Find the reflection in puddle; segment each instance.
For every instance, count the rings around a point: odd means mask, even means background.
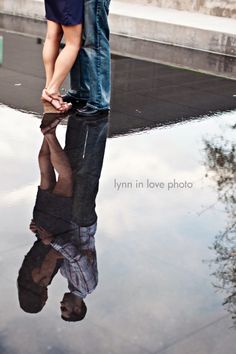
[[[61,147],[56,135],[57,126],[60,122],[62,115],[53,113],[45,113],[42,120],[41,129],[43,140],[38,157],[40,176],[40,183],[33,212],[33,218],[30,223],[30,229],[35,235],[37,240],[25,257],[19,272],[17,281],[19,302],[22,309],[29,313],[37,313],[42,310],[48,300],[48,287],[58,271],[67,279],[69,292],[65,293],[61,302],[61,318],[66,321],[80,321],[85,317],[87,310],[84,299],[97,287],[98,277],[95,243],[95,236],[97,221],[97,215],[95,211],[95,203],[105,150],[108,122],[107,118],[87,121],[79,119],[75,114],[69,117],[67,128],[65,149]]]
[[[234,136],[235,112],[225,113],[160,129],[155,129],[108,140],[96,208],[99,218],[96,240],[99,272],[99,282],[96,290],[85,299],[88,310],[84,321],[73,325],[61,320],[60,305],[64,294],[69,292],[67,279],[59,274],[65,258],[56,260],[52,247],[36,240],[28,228],[37,191],[39,172],[36,158],[42,144],[42,136],[38,128],[40,122],[32,115],[1,106],[0,154],[2,175],[0,189],[1,227],[1,246],[0,261],[2,273],[0,334],[2,351],[8,354],[43,353],[74,353],[86,351],[90,354],[114,353],[147,354],[151,352],[163,354],[212,354],[233,353],[235,345],[235,332],[229,329],[232,325],[232,319],[222,308],[222,295],[214,291],[207,266],[201,259],[212,259],[212,252],[207,248],[214,242],[214,236],[228,224],[229,216],[222,207],[223,203],[217,203],[219,194],[212,179],[206,177],[207,161],[204,167],[206,140],[214,148],[221,146],[222,141],[215,138],[221,135],[228,141],[226,152],[230,150]],[[73,116],[68,119],[68,125],[58,124],[56,135],[59,143],[63,146],[66,138],[66,152],[73,174],[73,203],[72,207],[73,223],[87,226],[93,224],[97,218],[94,207],[103,158],[107,127],[106,119],[98,121],[84,121]],[[33,277],[41,284],[42,296],[41,306],[47,301],[42,310],[35,317],[20,310],[15,281],[23,262],[27,265],[23,275]],[[114,188],[114,180],[126,183],[119,190]],[[168,182],[177,181],[177,185],[168,188]],[[93,260],[93,255],[87,253],[86,260]]]
[[[208,177],[214,180],[217,192],[218,202],[223,205],[225,214],[227,215],[226,225],[224,230],[219,231],[215,238],[212,248],[216,258],[209,264],[214,265],[213,278],[213,284],[216,289],[224,294],[225,298],[223,304],[227,311],[233,315],[234,325],[236,329],[236,251],[236,166],[236,154],[235,135],[236,123],[223,126],[220,134],[209,140],[205,140],[206,166]]]

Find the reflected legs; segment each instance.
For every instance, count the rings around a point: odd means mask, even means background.
[[[55,132],[56,127],[46,133],[45,133],[42,145],[39,154],[39,165],[41,178],[40,185],[41,189],[50,190],[54,193],[63,196],[67,197],[71,197],[73,189],[72,176],[72,172],[70,164],[66,154],[57,139]],[[58,174],[58,180],[56,180],[55,170]]]
[[[56,184],[56,177],[53,166],[51,162],[50,156],[50,152],[48,144],[46,138],[44,137],[43,141],[38,157],[40,172],[40,188],[43,190],[53,190]]]

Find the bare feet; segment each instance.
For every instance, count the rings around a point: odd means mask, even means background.
[[[52,93],[48,92],[46,88],[42,91],[42,93],[41,100],[45,103],[47,103],[51,105],[53,109],[55,109],[56,112],[64,113],[68,111],[72,108],[72,104],[70,103],[63,102],[63,100],[59,93]]]

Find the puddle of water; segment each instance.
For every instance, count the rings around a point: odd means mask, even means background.
[[[214,259],[218,254],[208,248],[215,242],[215,236],[226,229],[232,217],[218,191],[214,171],[208,171],[209,162],[205,149],[207,140],[213,148],[217,138],[222,146],[233,146],[235,138],[236,111],[223,113],[200,120],[114,139],[108,139],[97,201],[98,227],[96,239],[99,273],[99,286],[86,300],[89,313],[82,323],[69,325],[60,319],[59,302],[67,287],[66,281],[58,274],[49,288],[49,298],[46,306],[39,315],[28,315],[20,310],[17,299],[16,278],[24,256],[32,245],[33,240],[28,228],[39,180],[37,157],[42,138],[39,128],[39,121],[31,114],[24,113],[0,105],[0,112],[2,119],[0,136],[1,182],[1,259],[3,281],[1,287],[1,318],[0,327],[2,352],[9,353],[83,352],[88,353],[160,353],[164,354],[201,353],[232,353],[235,334],[231,316],[222,305],[225,293],[216,293],[212,283],[216,280],[204,260]],[[58,136],[60,143],[64,143],[66,126],[59,125]],[[226,177],[232,166],[228,163],[223,170]],[[231,201],[231,208],[236,206]]]

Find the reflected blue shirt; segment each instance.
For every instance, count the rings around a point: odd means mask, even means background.
[[[57,244],[56,240],[51,244],[53,248],[62,254],[64,258],[62,265],[60,269],[61,274],[68,280],[68,286],[70,291],[74,294],[82,298],[84,298],[89,294],[96,288],[98,281],[97,259],[96,257],[95,238],[94,238],[96,231],[97,223],[95,223],[88,227],[82,227],[78,226],[77,232],[77,236],[79,240],[76,245],[72,242],[69,242],[62,245]]]

